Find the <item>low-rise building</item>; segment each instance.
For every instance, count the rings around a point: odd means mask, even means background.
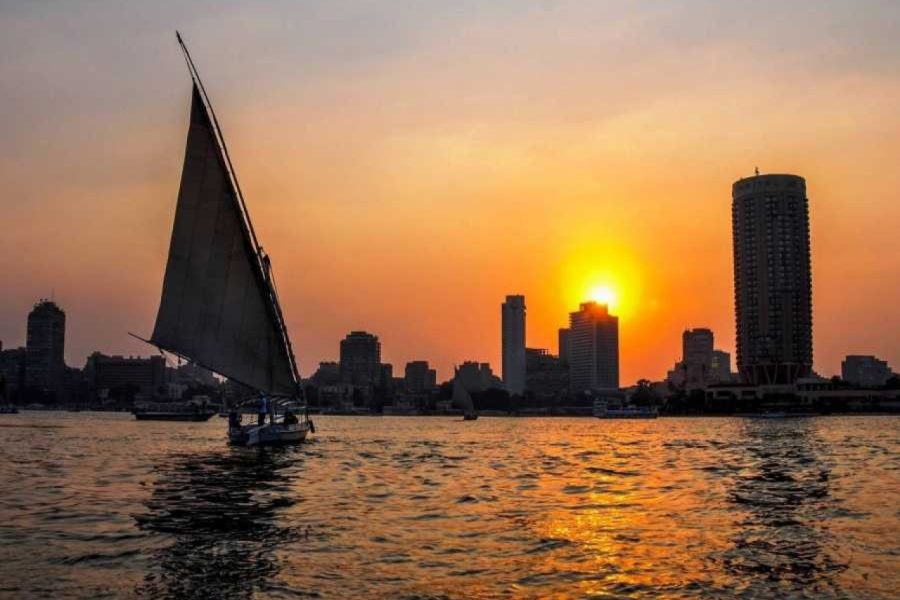
[[[871,355],[848,355],[842,362],[841,368],[843,381],[865,388],[883,387],[894,374],[886,361],[881,360]]]

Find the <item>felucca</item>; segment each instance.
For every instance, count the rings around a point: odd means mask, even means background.
[[[242,425],[239,412],[230,414],[228,436],[232,443],[254,446],[300,443],[314,428],[306,410],[299,374],[276,289],[271,262],[258,241],[222,132],[199,74],[179,33],[175,32],[192,77],[192,103],[182,175],[160,303],[155,326],[148,343],[193,362],[257,392],[256,402],[269,407],[257,423]]]

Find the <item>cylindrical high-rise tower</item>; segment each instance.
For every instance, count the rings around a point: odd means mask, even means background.
[[[732,204],[737,364],[742,380],[753,385],[790,383],[811,373],[813,360],[811,275],[809,222],[805,180],[799,176],[784,174],[771,174],[742,179],[733,184]]]

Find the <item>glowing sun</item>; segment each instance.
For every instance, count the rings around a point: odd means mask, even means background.
[[[607,285],[596,285],[590,289],[589,295],[590,299],[598,303],[607,305],[610,310],[616,308],[618,298],[614,289]]]

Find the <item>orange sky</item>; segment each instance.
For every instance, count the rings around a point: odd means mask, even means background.
[[[662,377],[680,353],[680,334],[685,327],[711,326],[722,349],[734,351],[730,212],[730,184],[759,165],[762,172],[791,172],[807,177],[811,211],[815,369],[833,375],[846,353],[874,353],[899,368],[900,202],[900,4],[889,2],[724,3],[707,1],[629,3],[625,2],[273,3],[261,8],[249,2],[178,4],[16,5],[0,1],[0,89],[5,117],[0,122],[0,181],[2,185],[0,336],[6,347],[23,344],[25,317],[33,301],[53,291],[68,315],[67,362],[81,367],[88,352],[150,353],[125,332],[150,333],[155,318],[184,150],[191,86],[172,31],[180,26],[215,104],[261,241],[272,257],[292,338],[305,376],[322,360],[337,360],[339,338],[354,328],[379,334],[385,359],[399,371],[407,360],[428,358],[446,378],[453,363],[469,359],[499,364],[500,304],[507,293],[523,293],[528,307],[528,346],[556,348],[556,332],[594,284],[612,284],[619,296],[622,382]]]

